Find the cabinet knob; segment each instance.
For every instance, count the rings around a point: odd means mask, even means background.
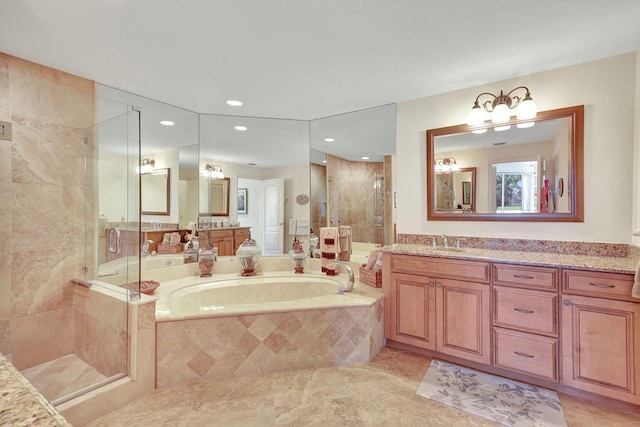
[[[429,282],[429,284],[427,284],[431,287],[434,287],[434,282]]]
[[[569,306],[573,304],[571,302],[570,300],[566,300],[566,298],[563,302],[563,303],[565,306]]]
[[[437,284],[436,282],[436,287],[438,288],[442,288],[442,284],[438,282]]]

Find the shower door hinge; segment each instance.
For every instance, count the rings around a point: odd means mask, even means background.
[[[88,137],[84,137],[84,143],[86,146],[89,142],[89,141]]]
[[[10,122],[0,121],[0,140],[6,140],[11,141],[12,139],[12,123]]]

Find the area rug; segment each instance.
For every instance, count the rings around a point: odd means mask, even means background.
[[[567,427],[562,407],[556,392],[528,384],[507,379],[483,373],[456,365],[432,359],[431,363],[416,393],[421,396],[485,418],[506,426],[519,427],[533,427],[550,426]]]

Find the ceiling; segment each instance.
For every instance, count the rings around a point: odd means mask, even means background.
[[[325,0],[317,1],[211,0],[108,0],[99,1],[1,0],[0,51],[96,81],[100,83],[201,113],[309,120],[427,96],[634,51],[640,47],[640,0],[546,0],[528,1],[506,0]],[[226,99],[243,100],[243,107],[226,106]]]

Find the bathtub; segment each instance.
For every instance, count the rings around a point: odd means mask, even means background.
[[[364,363],[369,362],[383,346],[383,298],[381,290],[357,282],[352,293],[337,294],[338,283],[346,281],[346,274],[331,278],[316,271],[299,275],[292,272],[265,272],[255,277],[240,277],[237,273],[214,275],[214,280],[203,280],[199,276],[163,282],[156,292],[156,323],[157,355],[156,378],[158,387],[190,382],[213,381],[225,378],[297,369]]]
[[[125,274],[128,272],[136,272],[138,268],[138,264],[139,258],[136,256],[130,256],[117,259],[100,265],[98,269],[98,276],[103,276]],[[143,271],[171,266],[179,265],[183,264],[183,255],[160,255],[150,256],[152,255],[140,258],[141,264],[140,264],[142,272]]]

